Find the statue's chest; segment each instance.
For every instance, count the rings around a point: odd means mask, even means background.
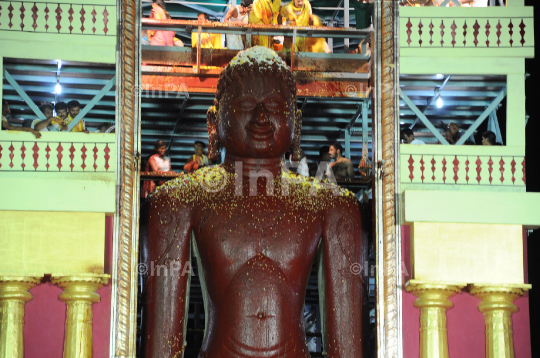
[[[315,253],[321,234],[321,224],[318,216],[302,210],[296,210],[285,204],[274,200],[244,200],[241,205],[237,204],[225,205],[203,210],[198,216],[194,230],[199,252],[210,261],[216,261],[235,266],[240,265],[260,253],[271,259],[281,262],[293,261],[297,258]]]

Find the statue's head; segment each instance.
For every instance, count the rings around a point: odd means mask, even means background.
[[[273,51],[264,47],[257,46],[241,52],[234,58],[221,73],[214,102],[214,107],[209,110],[207,115],[210,147],[209,156],[213,161],[217,154],[217,150],[212,150],[219,140],[228,153],[238,156],[254,158],[273,158],[281,156],[290,148],[294,138],[299,143],[301,116],[297,110],[296,83],[289,68],[281,58]]]

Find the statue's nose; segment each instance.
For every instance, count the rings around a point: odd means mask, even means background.
[[[269,124],[270,120],[267,109],[265,108],[264,103],[260,103],[256,106],[255,117],[255,121],[258,125],[262,125]]]

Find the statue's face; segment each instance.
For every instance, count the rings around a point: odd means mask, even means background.
[[[232,83],[224,94],[220,103],[220,109],[218,123],[218,131],[221,142],[228,152],[236,156],[255,158],[273,158],[281,156],[289,149],[293,139],[295,114],[292,103],[292,95],[286,83],[280,76],[272,75],[256,75]]]

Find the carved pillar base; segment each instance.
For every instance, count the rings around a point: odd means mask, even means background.
[[[482,285],[474,284],[469,286],[470,293],[481,299],[479,310],[485,315],[486,335],[486,358],[514,358],[513,336],[512,323],[512,314],[518,311],[517,307],[512,303],[518,298],[531,288],[531,285],[492,284],[488,285]]]
[[[420,309],[421,313],[420,320],[420,358],[448,358],[447,326],[446,315],[446,310],[454,306],[448,298],[460,291],[467,284],[455,283],[441,283],[410,280],[406,285],[406,290],[419,298],[414,302],[414,306]]]
[[[52,278],[52,282],[65,290],[59,296],[60,300],[66,302],[67,308],[64,341],[64,349],[63,358],[82,357],[88,358],[92,358],[92,321],[93,317],[92,304],[100,301],[100,296],[95,292],[100,288],[107,283],[110,277],[109,275],[93,275],[61,276],[56,276]]]
[[[24,358],[24,342],[23,338],[24,324],[24,309],[25,303],[31,300],[33,296],[27,291],[40,283],[41,278],[37,277],[18,277],[0,276],[0,358]]]

